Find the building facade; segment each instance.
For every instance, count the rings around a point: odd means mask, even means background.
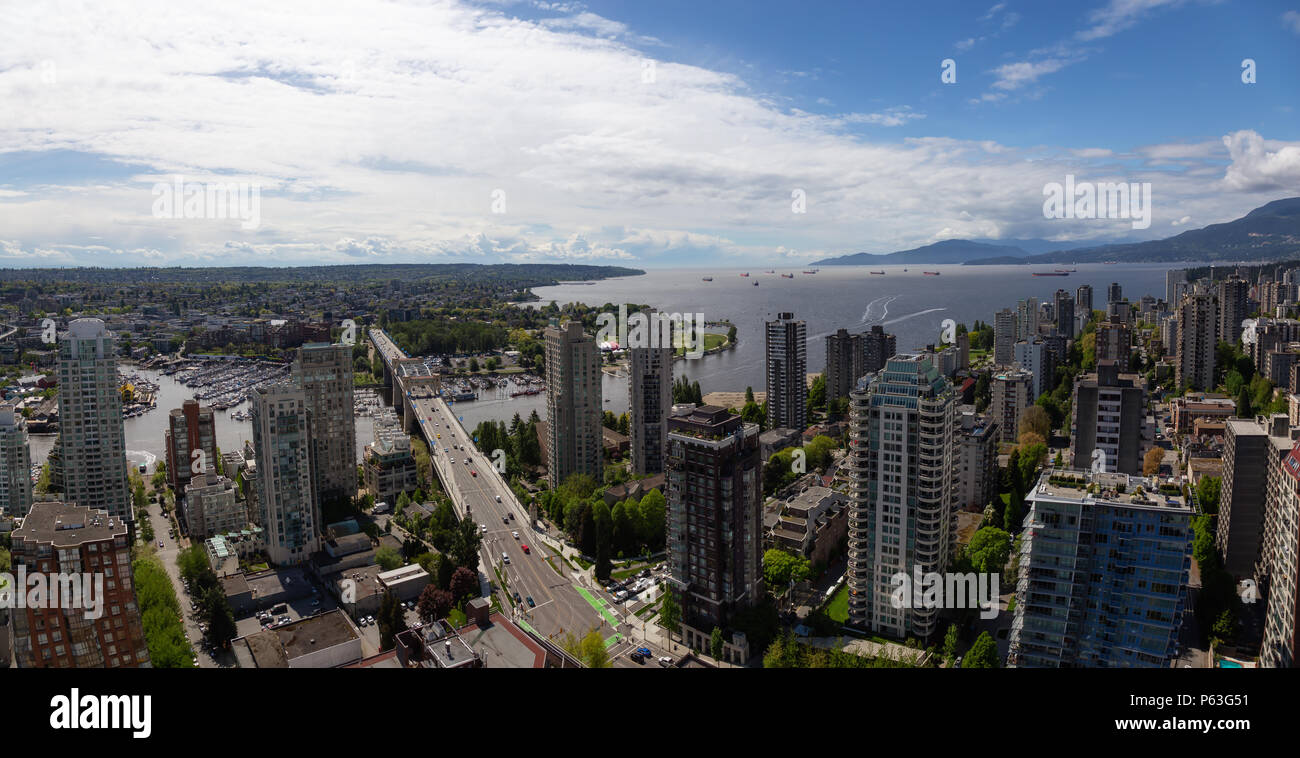
[[[100,319],[84,318],[71,321],[68,332],[59,335],[58,347],[59,355],[60,452],[64,499],[79,506],[104,511],[117,518],[133,521],[125,446],[121,396],[119,392],[115,337]]]
[[[30,607],[14,610],[15,662],[20,668],[131,668],[150,667],[150,660],[134,589],[131,562],[131,542],[127,523],[105,511],[59,502],[35,502],[21,529],[12,532],[12,558],[14,578],[62,574],[97,577],[103,586],[79,607],[70,607],[66,597],[55,607]]]
[[[1172,482],[1120,474],[1048,471],[1026,497],[1030,508],[1021,540],[1015,614],[1010,635],[1009,666],[1031,668],[1168,668],[1176,655],[1178,637],[1186,607],[1186,587],[1192,565],[1192,509]]]
[[[357,493],[357,464],[352,349],[347,344],[307,343],[298,350],[292,366],[293,381],[302,390],[307,410],[311,418],[311,449],[315,493],[318,503],[353,499]]]
[[[165,432],[165,443],[168,481],[176,492],[182,492],[194,474],[215,471],[218,463],[214,413],[211,408],[201,406],[197,400],[190,399],[183,401],[182,408],[170,410],[168,421],[168,428]],[[194,456],[195,451],[201,451],[201,456]]]
[[[557,487],[573,474],[587,474],[600,483],[603,479],[602,392],[600,358],[594,338],[584,333],[580,322],[572,321],[560,326],[551,326],[545,332],[545,362],[548,414],[548,469],[551,486]]]
[[[31,475],[30,447],[25,418],[12,404],[0,404],[0,513],[9,518],[26,516],[32,504],[33,497]]]
[[[651,475],[663,472],[667,419],[672,405],[673,357],[671,347],[634,347],[629,350],[629,399],[630,403],[629,426],[633,470],[636,474]]]
[[[899,639],[911,636],[928,640],[938,629],[938,608],[897,607],[893,600],[897,576],[944,571],[950,557],[953,528],[955,411],[953,388],[924,355],[897,355],[889,361],[882,372],[862,380],[851,396],[850,447],[845,463],[849,470],[851,498],[848,521],[848,551],[849,625]]]
[[[1120,372],[1120,367],[1113,361],[1099,361],[1095,372],[1076,379],[1071,411],[1071,449],[1074,468],[1088,468],[1112,473],[1141,474],[1143,458],[1143,430],[1146,408],[1146,384],[1141,376]]]
[[[668,584],[680,601],[685,644],[698,649],[708,649],[711,632],[716,627],[726,631],[734,614],[760,602],[764,595],[762,559],[762,462],[759,456],[759,428],[715,405],[676,409],[669,420],[667,468],[667,520]]]
[[[264,529],[268,557],[274,563],[282,565],[300,563],[320,548],[320,506],[315,491],[316,477],[313,470],[311,416],[304,391],[293,383],[259,386],[250,392],[256,477],[257,503],[260,513],[259,523]]]
[[[785,427],[801,431],[807,427],[807,392],[806,323],[801,320],[795,320],[792,312],[778,313],[778,319],[765,323],[766,353],[766,399],[768,406],[767,418],[769,428]]]
[[[850,333],[842,327],[835,334],[826,336],[826,367],[825,371],[826,391],[826,401],[828,406],[838,398],[847,398],[855,386],[857,379],[866,374],[865,361],[865,349],[863,335]]]

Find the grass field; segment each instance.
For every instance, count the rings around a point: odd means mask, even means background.
[[[829,618],[834,621],[842,624],[847,622],[848,618],[848,587],[847,584],[840,588],[832,598],[826,608],[826,613]]]

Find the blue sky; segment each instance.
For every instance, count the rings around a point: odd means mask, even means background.
[[[1270,200],[1300,193],[1300,1],[1237,3],[1184,0],[1102,0],[1088,3],[840,2],[433,0],[426,2],[286,0],[273,6],[238,1],[206,9],[142,4],[136,13],[87,4],[11,6],[0,26],[0,97],[10,108],[0,123],[0,266],[496,261],[620,262],[641,267],[800,262],[856,251],[887,252],[953,238],[1045,238],[1085,243],[1161,237],[1237,217]],[[1048,219],[1042,214],[1043,188],[1069,174],[1088,181],[1148,182],[1153,188],[1153,222],[1143,230],[1117,219]],[[180,181],[184,189],[242,188],[255,220],[200,203],[196,212],[160,210],[159,199]],[[940,82],[942,60],[956,61],[957,82]],[[1244,58],[1256,62],[1256,82],[1241,82]],[[793,212],[793,193],[803,193],[804,213]]]

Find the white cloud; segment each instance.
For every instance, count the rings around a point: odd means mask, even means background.
[[[1294,10],[1290,10],[1282,13],[1282,19],[1284,27],[1297,34],[1300,34],[1300,13]]]
[[[1068,226],[1041,218],[1042,186],[1071,172],[1097,181],[1115,158],[1085,146],[1010,147],[998,143],[926,137],[876,142],[848,127],[915,124],[926,115],[906,106],[834,116],[795,112],[757,95],[737,76],[661,59],[652,82],[643,81],[642,52],[630,46],[635,30],[600,26],[596,20],[557,25],[513,19],[504,11],[447,0],[436,4],[283,0],[272,6],[238,2],[132,12],[88,2],[54,13],[38,3],[14,5],[0,29],[0,146],[38,168],[52,151],[84,155],[88,165],[123,168],[67,181],[61,173],[18,183],[6,175],[0,197],[1,258],[27,265],[170,263],[187,264],[298,264],[373,261],[630,261],[639,264],[708,263],[714,255],[755,261],[914,247],[942,232],[958,236],[1086,237],[1129,236],[1128,224]],[[1160,182],[1157,224],[1185,217],[1224,221],[1273,198],[1256,188],[1286,184],[1291,149],[1263,141],[1258,155],[1241,140],[1144,148],[1145,165],[1116,180]],[[154,219],[151,186],[175,173],[195,181],[247,181],[261,186],[260,227],[244,231],[237,220]],[[1051,67],[1040,63],[1001,71],[1008,86],[985,94],[991,100],[1022,93]],[[58,50],[57,81],[43,80],[41,63]],[[791,212],[793,189],[806,190],[806,214]],[[1224,196],[1223,165],[1235,149],[1227,179],[1241,194]],[[1152,163],[1177,160],[1177,170]]]
[[[1232,162],[1226,171],[1225,182],[1232,189],[1253,191],[1284,190],[1294,193],[1300,186],[1300,143],[1286,143],[1264,140],[1256,131],[1244,130],[1223,137],[1223,144],[1227,147]]]
[[[1134,26],[1152,11],[1161,8],[1171,8],[1183,5],[1185,0],[1111,0],[1108,4],[1091,12],[1088,18],[1090,26],[1076,34],[1076,38],[1083,41],[1096,40],[1111,36]]]

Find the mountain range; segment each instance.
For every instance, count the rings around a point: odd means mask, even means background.
[[[1209,262],[1265,261],[1300,255],[1300,196],[1270,202],[1233,221],[1192,230],[1161,240],[1082,246],[1075,243],[1037,239],[979,240],[946,240],[917,248],[885,254],[859,253],[816,261],[813,265],[961,264],[971,265],[1082,263],[1116,261],[1129,263],[1186,261]]]

